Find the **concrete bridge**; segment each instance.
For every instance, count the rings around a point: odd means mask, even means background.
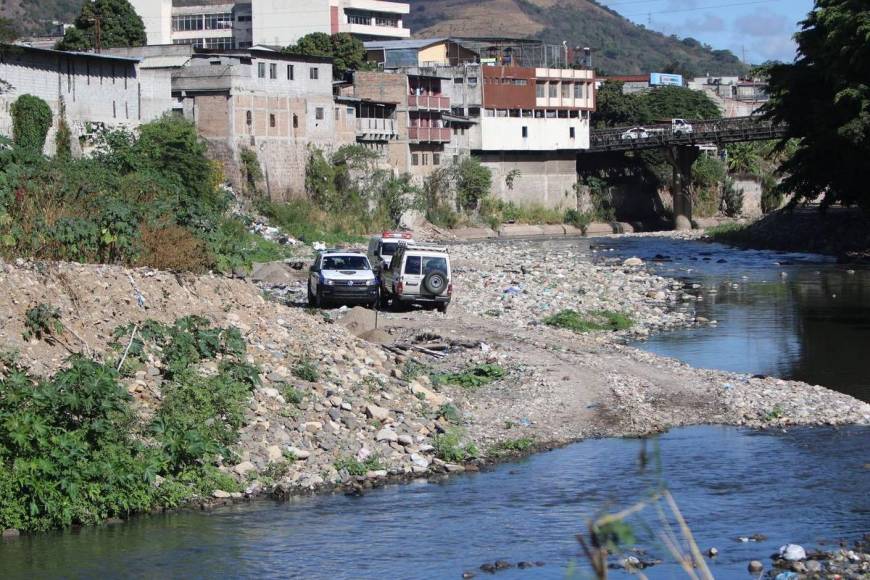
[[[629,138],[625,133],[633,127],[610,128],[591,132],[590,148],[581,152],[581,156],[599,153],[662,149],[674,172],[673,205],[676,229],[691,229],[692,205],[690,188],[691,182],[691,168],[701,151],[701,146],[708,145],[724,146],[732,143],[778,139],[785,136],[785,127],[758,116],[690,121],[693,130],[689,133],[672,130],[672,125],[643,125],[648,136],[640,138]]]

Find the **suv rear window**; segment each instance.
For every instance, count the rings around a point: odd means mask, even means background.
[[[419,275],[421,272],[421,256],[408,256],[406,260],[404,271],[405,274]]]
[[[447,260],[443,257],[423,257],[423,275],[427,274],[433,271],[439,271],[445,274],[447,273]]]

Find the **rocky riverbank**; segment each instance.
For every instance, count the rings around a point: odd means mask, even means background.
[[[247,495],[269,492],[283,495],[346,487],[357,489],[393,479],[427,477],[477,468],[475,464],[591,437],[647,434],[683,425],[711,423],[768,427],[869,422],[870,406],[830,390],[796,382],[696,369],[625,346],[625,339],[690,324],[709,324],[674,306],[695,301],[691,287],[650,273],[639,260],[612,260],[607,252],[560,249],[541,241],[453,246],[455,300],[447,315],[415,310],[380,314],[377,330],[373,312],[358,309],[323,313],[303,310],[305,272],[281,263],[258,269],[259,284],[217,276],[187,276],[145,269],[23,262],[0,265],[0,349],[17,349],[29,370],[45,377],[64,365],[70,347],[105,358],[115,327],[151,319],[167,323],[190,314],[201,315],[220,327],[238,327],[248,344],[247,360],[259,368],[261,383],[253,392],[234,457],[225,458],[220,468],[242,483]],[[623,313],[632,325],[616,332],[577,333],[543,324],[547,318],[566,309],[584,313],[604,311]],[[63,344],[23,339],[27,309],[42,302],[60,308],[62,323],[76,339]],[[161,362],[155,360],[123,380],[144,416],[161,404]],[[229,501],[244,494],[214,490],[216,500]],[[205,363],[200,372],[213,373],[212,363]]]

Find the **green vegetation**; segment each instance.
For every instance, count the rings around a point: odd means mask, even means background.
[[[463,443],[464,431],[458,427],[454,427],[443,433],[435,436],[433,442],[436,456],[444,461],[451,462],[460,462],[467,461],[478,456],[478,448],[472,443]]]
[[[359,477],[365,476],[369,471],[378,471],[385,468],[378,457],[374,456],[369,457],[363,461],[360,461],[354,457],[346,456],[335,461],[334,466],[337,471],[346,471],[350,476]]]
[[[208,496],[216,489],[235,492],[239,485],[215,468],[218,457],[231,458],[230,448],[236,441],[250,394],[258,380],[258,369],[243,362],[245,344],[239,332],[232,328],[213,328],[201,317],[187,317],[170,326],[147,320],[139,326],[126,357],[143,362],[149,353],[161,356],[163,379],[161,407],[146,423],[136,414],[115,366],[74,355],[66,368],[47,379],[36,379],[6,356],[0,369],[0,528],[40,531],[77,524],[92,525],[110,517],[123,517],[157,508],[175,506],[198,497]],[[116,351],[120,358],[134,330],[129,326],[116,329]],[[198,363],[220,357],[217,375],[203,376],[195,369]],[[55,320],[51,307],[48,320]]]
[[[245,178],[249,193],[254,194],[258,194],[259,184],[264,176],[256,151],[247,147],[243,147],[240,152],[240,164]]]
[[[41,303],[28,309],[26,313],[25,324],[25,331],[22,336],[25,341],[29,341],[33,339],[41,340],[61,334],[64,328],[60,318],[60,310],[47,304]]]
[[[338,33],[331,35],[320,32],[307,34],[299,39],[295,45],[291,45],[285,48],[284,52],[298,55],[330,58],[333,62],[333,76],[337,79],[343,78],[346,72],[353,70],[368,70],[373,67],[366,59],[366,52],[362,41],[346,33]]]
[[[147,43],[144,23],[128,0],[94,0],[82,3],[80,15],[74,21],[75,26],[67,30],[63,38],[57,45],[58,50],[85,51],[96,48],[97,36],[97,20],[99,20],[100,40],[100,48],[111,48],[143,46]]]
[[[722,116],[716,105],[706,94],[683,87],[666,86],[639,93],[622,94],[623,83],[610,81],[604,83],[598,93],[598,106],[592,117],[593,126],[601,128],[615,127],[638,124],[642,125],[660,122],[669,122],[673,118],[698,119],[714,119]]]
[[[44,100],[29,94],[21,95],[11,106],[10,111],[13,122],[13,141],[16,146],[35,155],[40,155],[44,147],[48,132],[52,124],[53,115],[49,106]]]
[[[286,249],[249,233],[242,222],[227,216],[230,198],[219,185],[223,179],[217,165],[207,159],[205,145],[198,139],[194,125],[177,118],[168,117],[143,125],[135,134],[121,129],[96,134],[97,153],[91,158],[73,159],[63,155],[50,159],[27,147],[17,146],[0,150],[0,257],[32,257],[37,259],[119,264],[201,272],[210,269],[226,271],[247,267],[255,257],[286,254]]]
[[[626,330],[634,324],[631,318],[623,313],[606,310],[602,310],[583,313],[568,309],[544,319],[544,324],[555,327],[568,329],[581,333],[597,331],[613,331]]]
[[[396,227],[402,214],[416,204],[417,192],[409,175],[395,176],[379,164],[380,154],[358,145],[345,145],[330,156],[315,147],[310,148],[306,170],[306,189],[310,199],[279,203],[263,202],[259,207],[261,212],[290,235],[307,242],[323,241],[329,244],[360,241],[364,235],[374,231]]]
[[[506,373],[505,369],[496,364],[480,364],[468,368],[458,372],[433,374],[432,379],[435,384],[455,384],[470,389],[475,389],[481,387],[505,377]]]
[[[402,365],[402,372],[404,380],[408,381],[412,381],[420,376],[429,375],[431,371],[431,367],[413,359],[409,359]]]
[[[308,359],[304,359],[295,366],[292,371],[295,377],[308,382],[316,382],[319,378],[320,374],[317,366],[315,362]]]
[[[521,437],[500,442],[492,446],[489,450],[490,456],[499,457],[510,455],[524,454],[532,450],[535,445],[535,440],[531,437]]]
[[[438,416],[443,418],[450,423],[455,424],[461,423],[462,419],[460,411],[451,403],[445,403],[438,408]]]
[[[797,201],[811,201],[823,195],[823,207],[836,203],[860,205],[866,213],[870,213],[870,191],[866,183],[866,166],[870,151],[870,90],[866,79],[870,78],[870,61],[867,54],[867,40],[870,9],[866,3],[853,0],[816,0],[814,8],[803,22],[801,31],[796,35],[799,57],[794,63],[776,65],[769,68],[771,100],[766,109],[772,119],[787,125],[787,138],[799,139],[794,154],[781,166],[785,177],[779,188],[782,192],[795,193]]]

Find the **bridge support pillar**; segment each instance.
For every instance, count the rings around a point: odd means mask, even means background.
[[[691,193],[692,171],[692,166],[700,154],[700,149],[693,146],[671,146],[666,149],[666,156],[673,169],[673,186],[672,190],[674,223],[675,230],[692,230],[692,197]]]

